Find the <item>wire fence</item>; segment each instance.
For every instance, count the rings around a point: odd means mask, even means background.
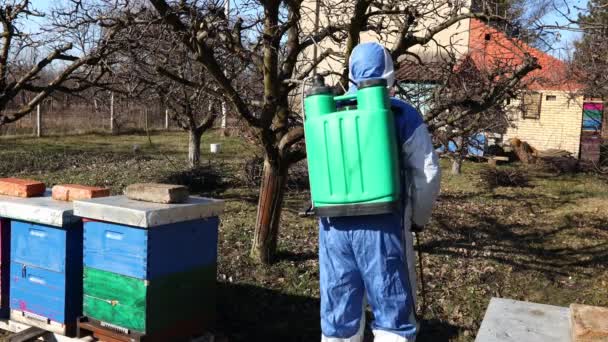
[[[180,130],[178,126],[170,117],[166,108],[159,104],[151,103],[144,105],[139,103],[117,102],[112,113],[111,103],[101,104],[96,102],[89,104],[64,105],[55,101],[45,101],[35,110],[16,122],[0,126],[0,136],[51,135],[60,135],[81,134],[94,132],[121,133],[127,133],[136,131],[159,130]],[[221,120],[217,120],[215,124],[219,127]]]

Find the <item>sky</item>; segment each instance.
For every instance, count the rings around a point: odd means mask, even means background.
[[[573,26],[568,19],[576,19],[579,13],[579,9],[586,9],[587,4],[587,0],[560,0],[556,0],[556,8],[550,11],[546,16],[541,19],[541,25],[550,25],[566,27],[567,26],[573,29],[566,29],[554,30],[554,32],[558,32],[560,36],[559,40],[552,45],[549,52],[556,57],[563,59],[567,58],[569,53],[571,53],[573,43],[581,37],[581,33],[576,30],[576,25]]]
[[[565,16],[574,19],[578,16],[578,9],[584,9],[587,5],[587,0],[555,0],[557,10],[551,9],[547,15],[541,19],[541,24],[548,25],[565,26],[569,24]],[[567,58],[572,49],[571,49],[573,42],[580,38],[581,34],[575,30],[561,29],[552,32],[559,32],[560,37],[558,41],[554,42],[548,52],[556,57],[563,59]],[[44,11],[50,8],[58,0],[32,0],[33,7],[41,11]],[[44,19],[35,18],[28,24],[33,28],[37,27],[38,23]]]

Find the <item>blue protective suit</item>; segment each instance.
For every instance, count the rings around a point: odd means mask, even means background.
[[[416,288],[415,258],[410,228],[412,222],[423,227],[429,220],[433,204],[438,196],[440,185],[440,167],[426,126],[421,116],[413,107],[398,99],[392,98],[391,103],[395,117],[398,145],[401,150],[401,168],[403,191],[403,204],[401,212],[379,215],[325,218],[320,218],[319,250],[322,342],[353,342],[362,341],[364,324],[363,317],[364,296],[370,302],[375,320],[372,325],[376,341],[414,341],[417,333],[417,323],[414,316]],[[376,43],[365,43],[357,46],[352,52],[350,62],[350,78],[356,82],[371,78],[385,78],[392,87],[394,70],[391,57],[384,47]],[[348,92],[356,91],[356,86],[352,85]]]

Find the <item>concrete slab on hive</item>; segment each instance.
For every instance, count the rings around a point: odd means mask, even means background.
[[[572,342],[608,342],[608,308],[599,307],[576,304],[571,304],[570,309],[571,315]]]
[[[42,197],[22,198],[18,197],[0,196],[0,217],[11,219],[18,220],[59,227],[79,221],[81,219],[74,216],[72,204],[69,202],[58,201],[51,198],[50,192],[46,192]]]
[[[126,187],[124,194],[129,198],[135,200],[157,203],[182,203],[186,202],[189,196],[189,191],[185,186],[168,184],[150,183],[141,183],[137,184],[133,184]]]
[[[130,199],[125,196],[113,196],[88,200],[74,201],[74,214],[80,217],[126,225],[147,228],[179,222],[187,221],[209,217],[218,216],[223,212],[224,206],[224,201],[220,200],[192,196],[188,198],[187,202],[176,204],[166,204],[138,201]]]
[[[486,312],[475,342],[530,342],[571,342],[569,320],[570,312],[569,308],[506,299],[492,298]]]

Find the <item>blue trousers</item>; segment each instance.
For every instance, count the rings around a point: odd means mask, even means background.
[[[396,214],[327,218],[320,219],[319,249],[321,314],[321,330],[325,337],[348,338],[353,336],[358,332],[362,311],[364,292],[372,308],[375,320],[372,325],[373,330],[381,330],[396,334],[407,339],[414,339],[416,334],[416,324],[413,312],[413,303],[404,248],[403,232],[400,215]]]

